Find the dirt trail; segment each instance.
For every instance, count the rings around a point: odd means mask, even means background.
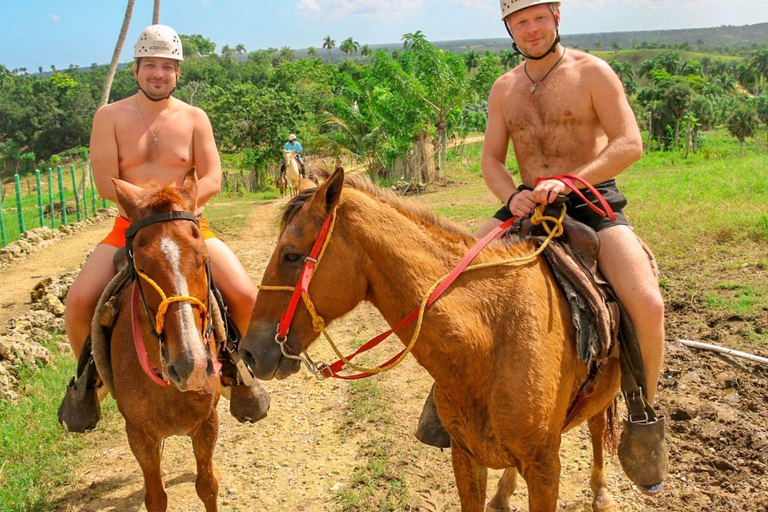
[[[67,237],[57,239],[54,243],[49,246],[39,250],[3,269],[3,286],[0,286],[0,325],[5,325],[8,319],[20,316],[30,309],[30,293],[35,285],[41,280],[47,277],[57,278],[63,272],[73,270],[83,263],[90,252],[109,232],[113,221],[109,219],[95,224],[87,229]]]
[[[420,445],[412,435],[432,379],[410,357],[399,369],[379,377],[376,385],[385,390],[391,424],[386,427],[370,423],[351,430],[345,427],[349,384],[335,380],[318,382],[304,371],[286,380],[264,383],[272,395],[272,407],[267,419],[254,425],[240,425],[228,414],[226,399],[220,402],[221,430],[215,458],[220,471],[220,506],[223,511],[329,511],[352,510],[334,498],[338,490],[350,486],[356,469],[365,463],[360,447],[376,439],[388,443],[402,456],[396,471],[405,477],[411,510],[440,512],[460,510],[453,480],[450,453]],[[610,490],[623,511],[689,510],[692,502],[701,510],[763,510],[768,504],[758,490],[765,489],[766,375],[753,375],[740,379],[737,395],[726,390],[734,385],[726,363],[708,357],[706,367],[720,376],[724,389],[709,388],[702,377],[690,378],[696,369],[703,371],[699,356],[680,350],[672,351],[663,382],[664,406],[671,415],[670,439],[674,467],[662,497],[652,500],[638,495],[621,472],[614,457],[609,462]],[[114,415],[87,437],[89,447],[82,452],[82,462],[72,470],[71,483],[61,489],[54,499],[54,510],[82,512],[144,510],[142,474],[127,445],[121,416]],[[253,205],[244,228],[228,235],[228,242],[257,283],[276,242],[276,216],[285,199]],[[588,485],[592,451],[584,425],[563,437],[560,511],[591,511],[591,495]],[[24,302],[18,290],[32,286],[40,276],[75,268],[102,234],[102,227],[72,238],[13,268],[17,293],[2,296],[4,301]],[[168,439],[163,460],[170,511],[203,510],[194,490],[195,467],[190,442],[185,438]],[[365,305],[331,326],[335,339],[367,339],[385,327],[377,312]],[[755,471],[721,460],[706,447],[713,438],[720,453],[733,448]],[[527,494],[522,481],[513,499],[519,510],[527,510]],[[330,350],[320,344],[311,351],[317,359],[331,360]],[[492,470],[488,488],[492,494],[499,473]],[[749,405],[736,403],[734,396],[749,398]],[[388,486],[382,478],[372,485]],[[705,404],[705,398],[715,404],[714,410]],[[755,427],[754,437],[744,428]],[[394,351],[398,344],[393,341],[388,350]]]

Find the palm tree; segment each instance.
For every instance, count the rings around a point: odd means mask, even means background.
[[[602,41],[600,40],[596,40],[594,44],[595,48],[599,51],[602,45]]]
[[[474,50],[464,54],[464,61],[467,68],[467,71],[471,73],[473,69],[477,68],[479,61],[478,56]]]
[[[103,106],[107,104],[111,87],[125,40],[127,32],[129,27],[135,0],[128,0],[121,29],[115,48],[105,82],[100,102],[100,106]]]
[[[307,56],[311,58],[314,58],[318,56],[318,54],[317,50],[314,46],[310,46],[307,51]]]
[[[152,24],[159,24],[160,14],[161,0],[154,0],[153,16],[152,20]]]
[[[328,62],[330,65],[331,59],[331,51],[334,47],[335,49],[336,44],[335,40],[332,39],[330,35],[324,39],[324,40],[322,48],[328,50]]]
[[[361,56],[367,60],[367,58],[372,52],[368,44],[364,44],[361,48],[360,52]]]
[[[221,57],[224,59],[228,60],[233,58],[234,54],[234,50],[228,45],[224,45],[221,49]]]
[[[743,146],[745,138],[753,136],[757,122],[757,118],[756,113],[751,105],[743,104],[734,111],[727,121],[727,127],[732,136],[736,137],[740,143],[740,157],[743,157]]]
[[[347,55],[347,59],[349,59],[351,54],[357,54],[359,47],[359,42],[354,41],[352,37],[349,37],[342,42],[340,46],[340,50]]]
[[[244,46],[245,45],[241,43],[237,45],[236,45],[234,49],[235,53],[238,55],[246,54],[247,52],[246,47]]]

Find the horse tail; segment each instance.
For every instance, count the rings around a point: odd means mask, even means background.
[[[618,412],[619,395],[617,394],[612,402],[605,412],[606,416],[606,427],[603,436],[603,441],[606,451],[611,454],[616,454],[618,445],[620,422]]]

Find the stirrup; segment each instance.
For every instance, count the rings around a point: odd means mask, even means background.
[[[96,384],[98,375],[93,357],[90,351],[90,341],[85,346],[79,360],[77,380],[73,377],[67,386],[64,397],[57,413],[58,422],[68,431],[74,433],[84,433],[94,429],[100,418],[100,404]]]
[[[637,485],[641,492],[650,495],[657,495],[661,490],[669,469],[668,449],[665,438],[665,417],[660,417],[649,421],[638,421],[624,420],[624,426],[617,452],[619,460],[624,471],[628,478]]]
[[[440,420],[434,400],[434,383],[424,404],[415,435],[418,440],[424,444],[439,448],[450,448],[450,437]]]
[[[266,417],[271,403],[271,398],[268,392],[263,388],[258,380],[254,379],[251,385],[234,385],[229,387],[230,401],[230,414],[242,423],[255,423]]]

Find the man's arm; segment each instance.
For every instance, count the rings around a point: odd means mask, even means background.
[[[193,138],[194,158],[198,179],[198,196],[197,201],[198,213],[205,204],[220,191],[222,175],[220,158],[216,146],[211,124],[207,114],[201,109],[194,107],[193,115],[195,120],[195,126]]]
[[[642,156],[642,140],[634,114],[627,100],[620,80],[607,63],[600,60],[594,63],[590,63],[585,71],[594,110],[600,124],[608,139],[608,144],[593,160],[585,165],[573,170],[571,174],[578,176],[590,183],[597,184],[617,176]],[[555,200],[557,193],[567,193],[571,190],[561,183],[553,180],[547,180],[539,184],[534,191],[534,198],[539,202],[551,202]],[[556,192],[550,195],[550,191]]]
[[[506,167],[506,161],[510,138],[502,108],[503,88],[509,86],[503,83],[504,76],[494,84],[491,91],[488,104],[488,121],[485,133],[481,165],[484,179],[488,187],[500,201],[506,205],[508,200],[517,190],[514,180]],[[523,191],[515,195],[513,201],[508,205],[512,214],[522,216],[527,215],[535,205],[530,191]]]
[[[103,106],[97,110],[93,120],[90,144],[90,160],[93,171],[93,175],[96,187],[100,196],[105,199],[117,203],[117,199],[114,185],[111,179],[119,179],[119,172],[118,149],[113,116],[110,106]]]

